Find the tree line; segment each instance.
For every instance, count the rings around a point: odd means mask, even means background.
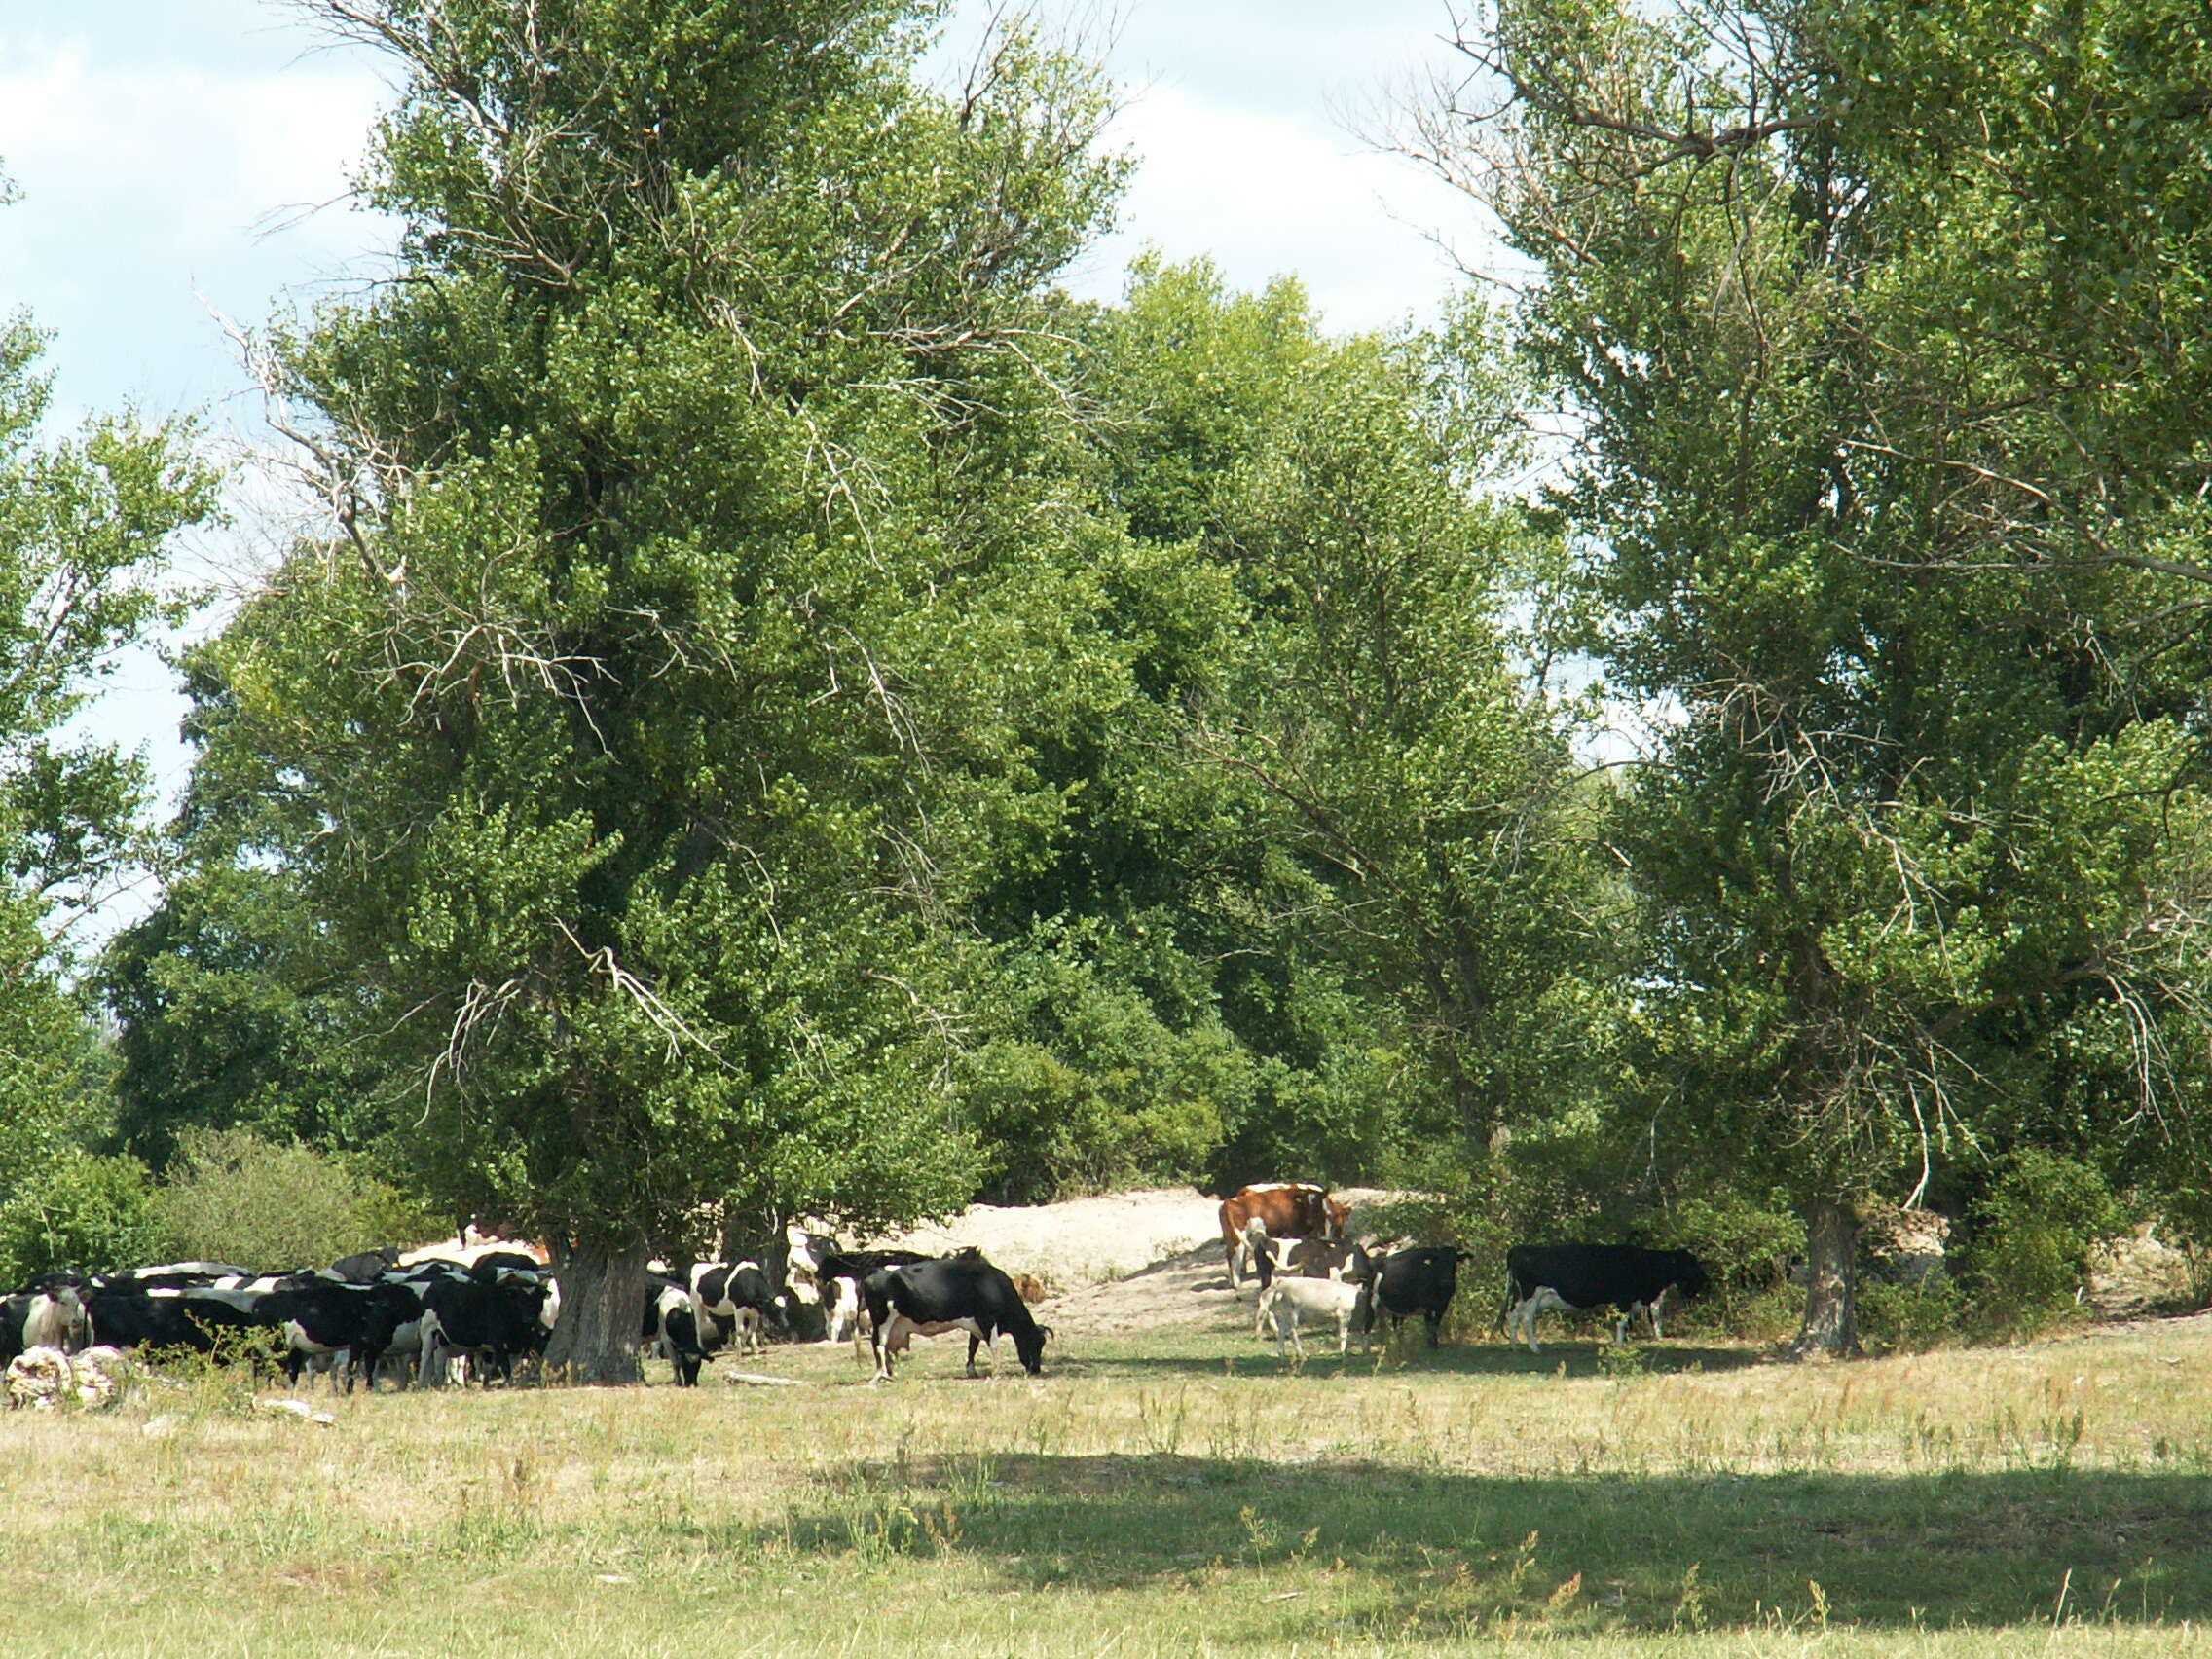
[[[255,339],[274,434],[324,508],[211,638],[181,655],[196,762],[174,822],[149,831],[141,767],[64,731],[106,653],[156,616],[164,545],[215,505],[189,425],[43,438],[35,338],[19,324],[0,357],[0,578],[19,597],[0,704],[0,814],[6,817],[0,1240],[25,1269],[89,1251],[126,1194],[222,1131],[346,1160],[390,1200],[548,1240],[568,1292],[552,1360],[592,1378],[627,1375],[645,1258],[764,1236],[796,1214],[867,1226],[1137,1181],[1380,1180],[1439,1194],[1465,1237],[1632,1235],[1747,1265],[1785,1234],[1807,1260],[1801,1349],[1856,1346],[1855,1233],[1878,1201],[1979,1217],[2010,1273],[2070,1292],[2089,1241],[2142,1216],[2202,1238],[2212,837],[2204,793],[2212,573],[2207,545],[2207,23],[2187,6],[1950,1],[1899,18],[1842,5],[1505,0],[1468,28],[1391,141],[1460,186],[1526,271],[1421,330],[1332,335],[1292,278],[1238,294],[1209,265],[1139,261],[1118,305],[1073,301],[1055,279],[1110,221],[1127,164],[1099,144],[1112,91],[1082,57],[1014,23],[949,88],[918,73],[938,11],[899,0],[312,0],[304,9],[387,55],[399,83],[361,189],[404,228],[394,276]],[[67,954],[66,911],[129,859],[156,862],[164,900],[91,962]],[[1603,734],[1624,701],[1653,731],[1635,755]]]

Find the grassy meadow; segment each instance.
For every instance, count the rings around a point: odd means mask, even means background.
[[[1278,1365],[1272,1347],[1220,1335],[1155,1333],[1069,1343],[1043,1378],[961,1379],[962,1341],[923,1342],[896,1384],[869,1389],[849,1350],[778,1348],[756,1368],[810,1380],[807,1388],[727,1386],[724,1360],[699,1388],[311,1396],[329,1427],[258,1411],[241,1376],[147,1382],[110,1415],[16,1414],[0,1421],[0,1576],[18,1641],[81,1653],[553,1655],[1457,1653],[1934,1655],[2212,1652],[2212,1329],[2197,1321],[2052,1344],[1807,1369],[1763,1363],[1748,1350],[1669,1343],[1601,1359],[1589,1339],[1549,1345],[1541,1358],[1493,1343]]]

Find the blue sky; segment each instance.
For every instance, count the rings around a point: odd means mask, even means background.
[[[129,403],[153,416],[198,411],[224,444],[256,444],[259,408],[225,332],[376,276],[391,227],[344,201],[368,125],[389,89],[378,59],[357,48],[334,49],[280,0],[0,0],[0,160],[23,198],[0,213],[0,313],[24,309],[55,337],[48,359],[62,415]],[[1071,287],[1099,298],[1118,294],[1128,256],[1149,243],[1175,259],[1209,254],[1243,287],[1285,272],[1300,275],[1332,326],[1354,330],[1430,314],[1457,278],[1432,235],[1468,251],[1477,239],[1470,205],[1402,162],[1372,152],[1351,129],[1415,77],[1451,69],[1445,0],[1141,0],[1122,11],[1107,64],[1128,98],[1111,137],[1141,160],[1118,232],[1071,273]],[[173,733],[181,705],[157,658],[136,652],[118,667],[91,724],[147,752],[166,792],[175,790],[189,760]],[[276,494],[246,477],[233,490],[233,523],[181,550],[185,580],[245,581],[281,527]],[[1074,15],[1064,0],[1046,0],[1046,17]]]

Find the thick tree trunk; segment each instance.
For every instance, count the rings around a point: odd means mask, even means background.
[[[589,1239],[554,1244],[554,1269],[561,1295],[559,1317],[545,1355],[548,1378],[585,1385],[632,1383],[642,1381],[639,1348],[645,1310],[646,1249],[643,1242],[620,1246]]]
[[[1792,1357],[1851,1357],[1861,1352],[1856,1333],[1855,1258],[1858,1218],[1849,1204],[1825,1199],[1809,1201],[1804,1210],[1807,1237],[1807,1301],[1803,1326],[1790,1350]]]

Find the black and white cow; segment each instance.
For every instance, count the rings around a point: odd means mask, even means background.
[[[1372,1270],[1374,1296],[1368,1317],[1371,1325],[1376,1309],[1389,1317],[1393,1332],[1407,1318],[1419,1313],[1425,1321],[1428,1346],[1440,1346],[1440,1329],[1456,1291],[1456,1266],[1471,1253],[1454,1246],[1417,1246],[1399,1250],[1382,1259]]]
[[[1654,1338],[1662,1336],[1661,1308],[1670,1289],[1688,1299],[1703,1294],[1709,1283],[1706,1270],[1692,1251],[1658,1250],[1627,1245],[1569,1244],[1553,1246],[1518,1245],[1508,1251],[1506,1296],[1499,1322],[1526,1340],[1531,1352],[1536,1352],[1535,1320],[1543,1310],[1574,1311],[1608,1306],[1618,1309],[1615,1342],[1623,1341],[1629,1318],[1641,1314],[1648,1320]]]
[[[373,1393],[375,1369],[402,1326],[420,1321],[424,1306],[408,1286],[395,1283],[359,1284],[306,1278],[257,1294],[249,1309],[258,1321],[280,1331],[286,1342],[284,1367],[288,1382],[296,1385],[303,1370],[311,1364],[331,1366],[350,1393],[357,1376],[367,1376]]]
[[[700,1331],[697,1302],[687,1285],[658,1273],[648,1275],[641,1344],[649,1345],[673,1365],[677,1386],[696,1386],[701,1364],[710,1356]]]
[[[780,1294],[759,1262],[747,1261],[734,1264],[701,1263],[691,1269],[689,1281],[702,1346],[711,1354],[736,1336],[740,1353],[763,1351],[767,1327],[788,1331],[787,1298]]]
[[[1012,1337],[1022,1365],[1031,1376],[1041,1375],[1042,1352],[1051,1330],[1037,1325],[1008,1274],[976,1255],[887,1267],[868,1276],[862,1289],[870,1320],[876,1381],[889,1381],[893,1374],[892,1355],[906,1345],[912,1334],[935,1335],[959,1330],[969,1333],[967,1375],[975,1377],[977,1351],[1004,1332]]]
[[[423,1376],[425,1386],[444,1383],[451,1355],[461,1351],[482,1361],[481,1377],[487,1382],[495,1375],[510,1382],[516,1357],[543,1353],[556,1313],[552,1280],[510,1270],[491,1284],[472,1277],[434,1282],[424,1291],[422,1329]]]
[[[872,1327],[862,1288],[867,1278],[888,1267],[912,1265],[937,1259],[916,1251],[886,1248],[830,1252],[820,1258],[819,1278],[827,1323],[827,1341],[842,1342],[849,1334],[861,1358],[866,1359],[868,1351],[862,1345]]]

